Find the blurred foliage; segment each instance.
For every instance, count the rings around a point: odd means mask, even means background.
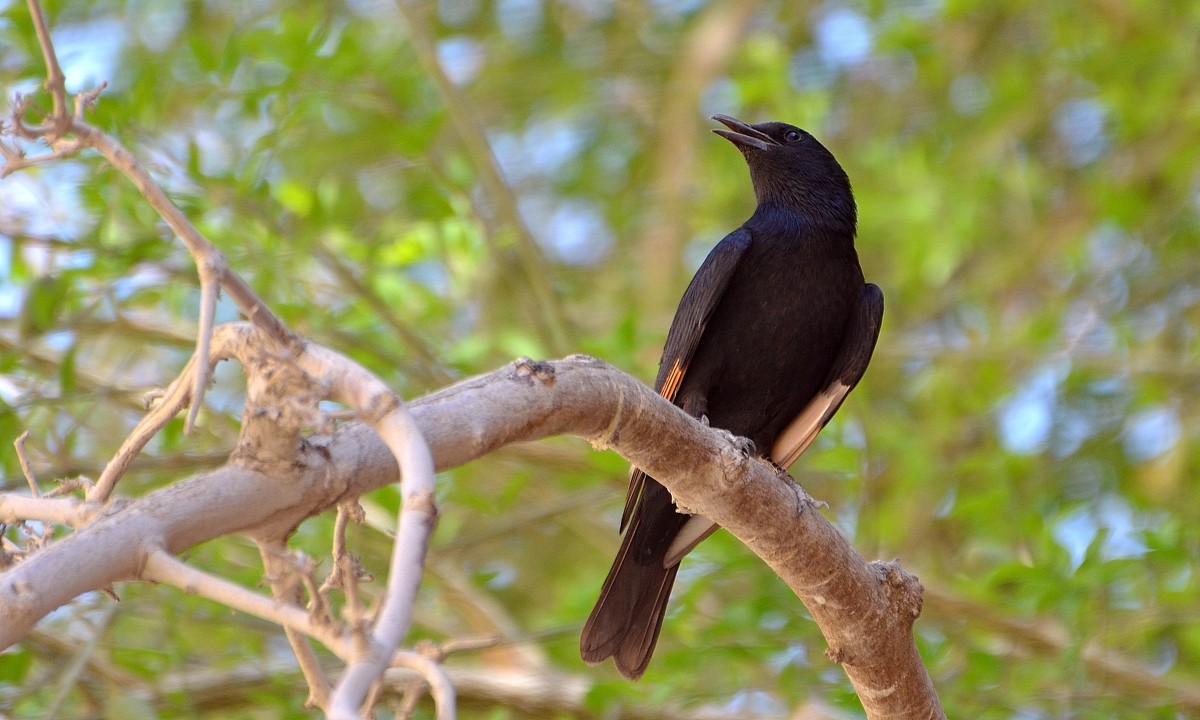
[[[521,356],[593,353],[649,381],[677,298],[707,248],[747,216],[753,201],[739,154],[706,131],[708,114],[787,120],[810,128],[843,162],[858,192],[862,266],[889,302],[880,346],[866,379],[794,473],[867,557],[900,558],[930,591],[917,637],[950,717],[1175,718],[1200,712],[1177,693],[1200,683],[1199,521],[1200,237],[1200,4],[987,0],[829,0],[825,2],[442,0],[438,4],[100,1],[49,4],[50,19],[71,91],[110,82],[92,118],[150,165],[181,207],[285,320],[308,337],[346,352],[411,397]],[[755,557],[720,533],[686,561],[654,662],[640,684],[620,682],[611,667],[585,668],[576,656],[577,635],[615,550],[625,463],[569,437],[506,450],[440,477],[442,511],[415,638],[502,634],[510,644],[451,657],[450,664],[584,676],[594,681],[585,706],[605,718],[634,702],[782,716],[812,699],[858,714],[862,710],[803,607]],[[0,182],[0,442],[31,430],[28,450],[41,480],[97,473],[139,417],[139,394],[170,381],[189,355],[198,303],[195,268],[133,188],[94,156],[18,173]],[[305,691],[279,630],[168,588],[120,586],[121,604],[88,595],[44,621],[29,642],[0,654],[0,709],[29,717],[245,717],[302,717]],[[122,484],[133,495],[218,463],[237,435],[240,394],[236,370],[222,368],[197,432],[186,439],[173,423]],[[44,72],[24,3],[0,1],[0,76],[7,93],[37,91]],[[377,577],[383,576],[398,493],[388,488],[364,500],[369,520],[351,539]],[[253,587],[261,573],[255,549],[231,537],[194,549],[188,560]],[[271,667],[261,682],[206,694],[184,681],[215,672]],[[322,517],[302,526],[293,545],[325,557],[333,523]],[[1,453],[4,489],[25,486],[14,454]],[[521,718],[521,711],[483,702],[464,717]],[[64,669],[99,635],[73,685]],[[1105,652],[1134,671],[1121,677],[1094,660]]]

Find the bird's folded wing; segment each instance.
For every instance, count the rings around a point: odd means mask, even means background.
[[[826,386],[804,408],[776,439],[771,451],[771,460],[784,469],[794,463],[831,419],[847,396],[863,376],[872,354],[881,326],[883,310],[883,296],[878,287],[872,284],[866,284],[855,312],[850,320],[842,346],[831,369]],[[663,563],[668,568],[676,564],[697,545],[718,528],[717,524],[701,515],[692,517],[676,536],[667,550]]]
[[[750,231],[740,228],[727,236],[713,248],[693,278],[682,298],[668,334],[655,384],[655,390],[663,397],[674,402],[690,362],[698,346],[708,320],[719,303],[738,265],[751,243]],[[640,469],[631,468],[629,487],[619,529],[624,530],[641,494],[647,476]]]
[[[771,459],[781,467],[787,468],[799,458],[834,415],[851,390],[855,387],[864,374],[874,349],[881,326],[884,305],[882,292],[874,284],[866,284],[855,312],[850,320],[845,338],[833,365],[826,385],[805,407],[802,411],[777,437],[770,454]]]

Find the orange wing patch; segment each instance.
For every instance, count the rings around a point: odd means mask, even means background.
[[[620,525],[621,532],[625,530],[640,499],[647,477],[646,473],[635,467],[631,467],[630,478],[630,483]],[[659,395],[670,401],[674,401],[688,368],[680,358],[676,358],[659,391]]]
[[[673,402],[687,370],[687,365],[682,365],[680,360],[677,358],[667,376],[659,393],[663,397]]]
[[[624,531],[641,496],[647,477],[645,473],[636,467],[631,467],[630,483],[620,525],[620,530]],[[674,362],[658,393],[663,397],[673,402],[688,368],[677,357]]]

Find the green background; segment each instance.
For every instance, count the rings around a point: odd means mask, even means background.
[[[792,122],[815,133],[850,173],[859,203],[861,265],[888,298],[883,332],[867,377],[793,473],[867,558],[899,559],[927,588],[916,638],[950,717],[1043,718],[1179,718],[1200,713],[1198,390],[1200,382],[1200,2],[929,0],[786,2],[454,0],[398,8],[394,3],[172,3],[143,1],[51,3],[48,12],[71,92],[110,83],[90,120],[126,143],[270,306],[303,335],[352,355],[409,398],[522,356],[597,355],[649,382],[678,296],[709,247],[748,216],[754,201],[739,153],[709,131],[713,113]],[[623,710],[723,708],[730,717],[857,717],[862,709],[804,609],[762,563],[722,533],[686,560],[652,666],[638,685],[579,662],[576,638],[615,551],[626,464],[572,437],[506,449],[439,478],[440,518],[412,639],[501,634],[503,646],[451,655],[449,666],[586,683],[582,706],[524,710],[514,701],[463,691],[463,718],[618,717]],[[145,202],[117,172],[89,154],[0,180],[0,443],[30,429],[29,452],[40,480],[97,474],[139,417],[140,393],[171,381],[191,352],[198,301],[194,266]],[[89,594],[44,621],[26,642],[0,655],[0,707],[19,717],[302,717],[305,690],[278,629],[166,587],[119,586],[122,603]],[[133,496],[220,463],[236,437],[241,398],[237,368],[223,367],[193,436],[173,422],[121,484]],[[0,0],[0,82],[7,94],[36,91],[45,75],[25,4]],[[351,532],[353,548],[382,580],[398,493],[391,487],[364,499],[369,522]],[[247,540],[227,537],[188,552],[189,562],[254,587],[261,577],[257,552]],[[302,525],[293,546],[327,558],[331,517]],[[13,453],[0,453],[5,490],[26,487]],[[223,300],[219,320],[237,317]]]

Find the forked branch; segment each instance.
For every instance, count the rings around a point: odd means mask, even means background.
[[[227,264],[222,254],[194,226],[174,204],[141,163],[117,141],[85,120],[84,112],[94,105],[105,85],[77,94],[73,106],[67,103],[66,81],[56,54],[43,10],[37,0],[27,0],[47,72],[46,89],[52,99],[52,112],[39,123],[31,124],[28,120],[32,105],[28,98],[18,98],[9,124],[0,126],[0,154],[5,159],[0,168],[0,178],[21,169],[69,157],[84,149],[94,149],[129,179],[187,248],[198,268],[201,287],[201,313],[197,337],[196,370],[192,375],[191,404],[185,431],[192,429],[209,378],[208,353],[218,290],[224,289],[246,317],[265,331],[281,346],[297,349],[299,344],[286,326]],[[4,142],[4,134],[26,141],[43,141],[51,148],[50,152],[29,158],[15,145]],[[105,499],[111,486],[94,492],[93,498]]]

